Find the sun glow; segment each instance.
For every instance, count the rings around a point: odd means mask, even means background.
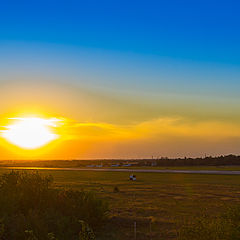
[[[11,124],[4,127],[7,129],[2,131],[2,136],[9,142],[19,147],[26,149],[34,149],[39,148],[58,138],[58,134],[53,133],[52,127],[56,127],[56,122],[60,120],[56,119],[44,119],[35,117],[31,117],[29,118],[12,118],[9,120],[14,120],[13,124]]]

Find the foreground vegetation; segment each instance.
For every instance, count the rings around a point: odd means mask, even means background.
[[[137,240],[157,240],[161,239],[168,240],[178,239],[185,240],[201,240],[197,237],[200,231],[205,232],[212,231],[224,219],[222,216],[229,212],[228,209],[239,205],[240,201],[240,176],[220,175],[177,174],[141,173],[137,173],[137,181],[128,181],[130,173],[122,172],[102,172],[80,171],[50,170],[39,170],[40,175],[47,177],[51,174],[54,179],[49,188],[59,191],[78,191],[86,193],[91,192],[95,192],[95,199],[109,202],[109,208],[108,217],[102,226],[95,228],[89,220],[83,220],[88,223],[95,233],[97,240],[130,240],[134,239],[134,221],[137,225]],[[82,226],[78,225],[75,235],[76,239],[80,238],[78,232]],[[0,169],[0,174],[12,172],[10,170]],[[52,230],[48,230],[47,233],[56,233]],[[217,238],[213,237],[212,239],[223,240],[223,238]],[[33,228],[28,227],[27,230],[31,231]],[[16,172],[22,173],[22,169]],[[28,170],[28,174],[34,171]],[[207,227],[212,226],[211,231]],[[8,238],[17,240],[19,238]],[[196,235],[190,235],[191,232]],[[201,238],[208,240],[210,238]]]
[[[187,223],[179,229],[178,239],[181,240],[191,240],[189,239],[196,240],[240,240],[240,206],[236,206],[229,209],[223,214],[219,216],[214,219],[209,219],[206,215],[196,219],[193,223]]]
[[[13,172],[3,174],[0,179],[0,240],[7,240],[11,239],[20,240],[52,240],[56,239],[61,240],[91,240],[95,239],[94,234],[91,228],[98,229],[105,219],[107,211],[107,206],[105,202],[97,198],[93,193],[84,191],[57,189],[53,187],[53,178],[50,176],[42,176],[36,172]]]

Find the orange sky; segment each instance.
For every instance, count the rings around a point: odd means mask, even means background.
[[[187,99],[174,97],[170,100],[168,95],[153,99],[133,98],[101,91],[85,89],[64,84],[47,83],[43,81],[39,84],[33,83],[27,81],[19,83],[13,81],[2,88],[0,98],[2,105],[1,125],[2,129],[12,121],[7,118],[36,116],[44,119],[55,118],[61,119],[60,123],[52,129],[53,133],[58,134],[60,138],[36,150],[25,150],[8,143],[2,136],[0,141],[1,149],[1,159],[79,159],[112,158],[151,158],[151,156],[203,156],[207,154],[216,155],[220,154],[237,153],[236,148],[240,135],[240,128],[236,116],[227,114],[227,110],[220,109],[213,103],[203,106],[201,100],[192,98],[192,104],[187,103]]]

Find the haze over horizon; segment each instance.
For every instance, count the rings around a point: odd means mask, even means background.
[[[150,158],[154,156],[183,157],[201,157],[205,155],[213,155],[240,154],[240,114],[239,110],[240,74],[240,34],[238,30],[240,19],[238,11],[240,3],[233,1],[175,1],[162,2],[150,0],[134,2],[122,1],[118,3],[110,1],[93,1],[89,2],[69,1],[67,5],[60,1],[43,1],[39,4],[31,1],[9,1],[1,4],[0,25],[0,132],[0,159],[53,159]],[[20,129],[29,117],[35,119],[45,119],[40,127],[52,142],[48,141],[41,135],[42,131],[36,132],[43,138],[33,146],[42,146],[36,149],[24,149],[30,141],[25,141],[25,145],[20,146],[21,137],[31,130]],[[18,135],[16,140],[16,133],[8,129],[18,129]],[[15,120],[24,121],[16,126]]]

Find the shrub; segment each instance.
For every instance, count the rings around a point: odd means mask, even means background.
[[[0,220],[0,240],[2,240],[4,236],[5,227],[3,222],[4,221]]]
[[[54,234],[55,233],[48,233],[48,240],[57,240],[57,239]]]
[[[48,239],[69,240],[74,240],[79,238],[79,233],[82,228],[82,224],[78,220],[82,220],[94,229],[101,227],[106,217],[108,207],[105,201],[98,199],[94,193],[82,191],[64,190],[60,190],[53,187],[53,178],[50,176],[43,177],[37,172],[33,172],[29,173],[12,171],[11,173],[5,174],[0,177],[0,217],[3,221],[0,221],[0,240],[16,239],[21,240],[31,239],[44,240]]]
[[[38,240],[34,234],[32,230],[25,230],[26,238],[26,240]]]
[[[94,234],[91,228],[83,221],[79,221],[81,225],[81,229],[79,233],[79,240],[94,240],[96,239]]]
[[[114,193],[118,193],[119,191],[119,189],[116,185],[113,190]]]
[[[178,239],[181,240],[240,240],[240,207],[238,206],[228,210],[226,213],[220,216],[213,219],[210,219],[205,216],[198,219],[193,223],[189,224],[185,224],[180,230]]]

